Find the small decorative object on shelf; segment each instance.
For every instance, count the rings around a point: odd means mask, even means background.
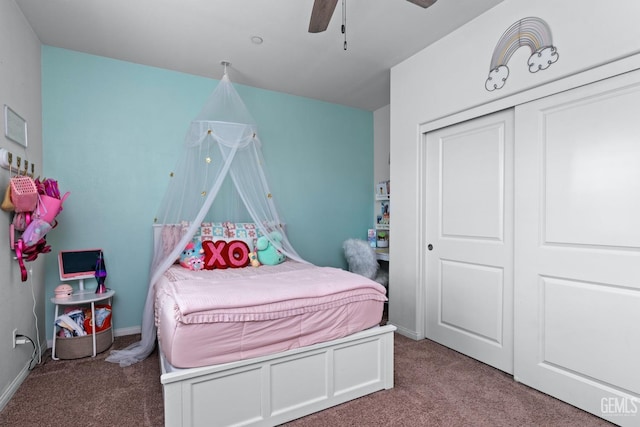
[[[71,285],[67,284],[61,284],[56,287],[54,291],[54,295],[56,299],[61,299],[70,298],[73,293],[73,289]]]
[[[376,230],[374,229],[368,229],[368,240],[369,244],[372,248],[376,248],[377,247],[376,240],[377,240],[376,235]]]
[[[380,211],[378,215],[377,214],[376,222],[378,226],[383,226],[388,227],[390,223],[390,208],[389,201],[384,201],[380,202]]]
[[[389,224],[390,214],[390,207],[389,202],[382,202],[381,204],[382,222],[385,224]]]
[[[382,181],[378,183],[376,193],[376,197],[388,197],[390,193],[389,194],[390,185],[390,181]]]
[[[105,285],[105,282],[107,275],[106,267],[104,261],[103,253],[104,252],[100,251],[96,262],[95,273],[95,277],[98,284],[95,293],[100,295],[108,291]]]
[[[387,231],[383,230],[378,230],[377,233],[377,247],[380,248],[388,248],[389,246],[389,234]]]
[[[375,204],[376,208],[375,219],[375,228],[378,230],[382,229],[385,230],[390,230],[390,180],[382,181],[377,184],[375,196]]]

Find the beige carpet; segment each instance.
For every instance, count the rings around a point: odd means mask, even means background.
[[[287,425],[296,427],[333,426],[606,426],[607,422],[513,381],[508,375],[428,340],[414,341],[396,334],[395,351],[395,388],[373,394],[292,422]],[[68,361],[52,361],[48,350],[41,364],[33,370],[0,415],[0,426],[112,427],[145,426],[163,426],[162,391],[160,384],[158,358],[156,352],[144,362],[125,368],[103,361],[108,351],[95,357]],[[113,348],[121,348],[136,340],[139,336],[118,337]]]

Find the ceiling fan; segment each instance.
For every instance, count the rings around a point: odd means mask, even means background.
[[[313,7],[308,31],[311,33],[318,33],[326,30],[336,7],[338,0],[315,0]],[[438,0],[406,0],[421,7],[426,8],[434,4]]]

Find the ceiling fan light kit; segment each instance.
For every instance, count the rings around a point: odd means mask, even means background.
[[[231,62],[227,60],[221,60],[220,63],[223,67],[223,76],[226,75],[227,75],[227,67],[229,67],[231,66]]]

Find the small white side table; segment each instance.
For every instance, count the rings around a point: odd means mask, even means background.
[[[95,303],[105,300],[109,300],[108,303],[111,304],[111,299],[115,293],[115,291],[110,289],[103,293],[97,294],[93,291],[81,289],[80,291],[74,293],[70,296],[66,298],[58,298],[52,297],[51,301],[55,306],[54,323],[59,314],[59,307],[73,305],[90,304],[91,306],[92,319],[95,319]],[[55,355],[57,334],[55,324],[53,329],[52,352],[52,360],[60,360]],[[94,326],[92,334],[93,353],[92,357],[96,357],[96,327]],[[111,329],[111,339],[113,343],[113,326]]]

